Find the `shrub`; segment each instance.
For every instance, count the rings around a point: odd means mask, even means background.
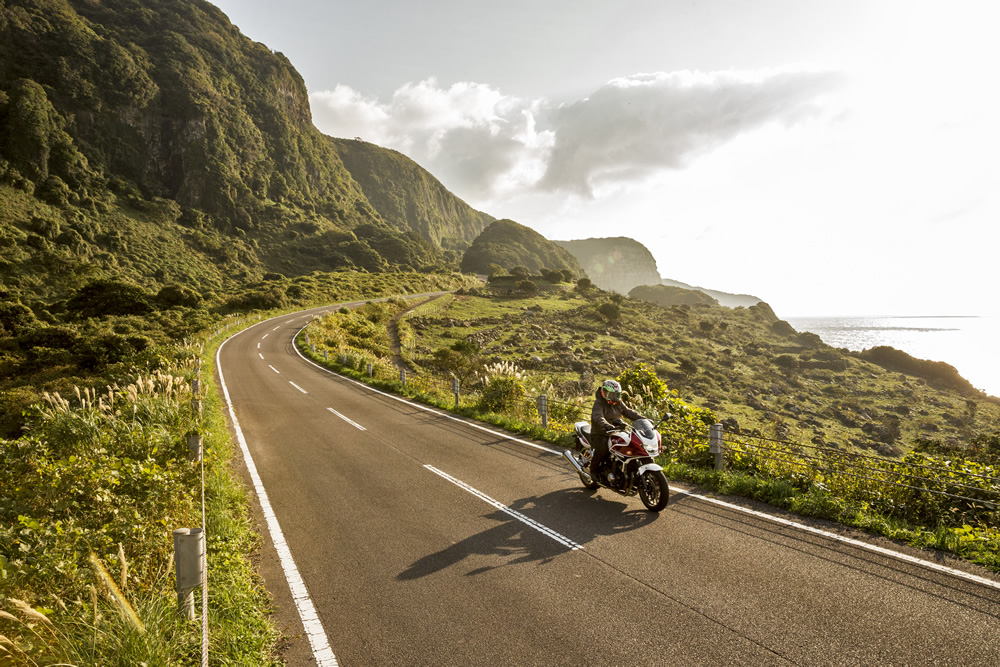
[[[516,266],[510,269],[510,275],[521,278],[529,278],[531,274],[530,270],[524,266]]]
[[[92,282],[79,290],[67,301],[67,310],[78,318],[99,317],[114,315],[144,315],[152,310],[148,294],[136,285],[116,279],[103,279]]]
[[[532,296],[538,293],[538,286],[530,280],[520,280],[515,285],[516,289],[525,295]]]
[[[598,313],[610,322],[617,321],[621,315],[621,308],[617,303],[609,302],[605,302],[598,307]]]

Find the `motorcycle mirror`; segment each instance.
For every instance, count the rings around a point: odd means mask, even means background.
[[[667,420],[672,418],[674,416],[670,413],[664,413],[664,414],[654,425],[654,430],[662,423]]]

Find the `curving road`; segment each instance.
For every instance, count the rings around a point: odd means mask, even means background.
[[[261,527],[267,536],[261,568],[269,590],[276,596],[276,616],[292,636],[285,655],[290,664],[391,665],[874,665],[1000,665],[1000,582],[966,564],[916,562],[932,556],[828,526],[820,532],[758,505],[755,511],[688,492],[676,493],[660,515],[645,511],[638,499],[585,491],[566,462],[547,448],[409,404],[316,367],[297,354],[291,340],[313,314],[340,307],[336,305],[265,321],[234,336],[220,348],[217,363],[249,458],[247,476],[257,488]]]

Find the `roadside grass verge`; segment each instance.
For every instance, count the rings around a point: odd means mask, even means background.
[[[757,500],[802,516],[825,519],[900,541],[912,546],[943,551],[1000,573],[1000,531],[994,526],[978,526],[920,525],[879,511],[866,502],[836,496],[815,485],[795,485],[786,480],[758,476],[739,471],[716,470],[683,463],[665,457],[660,461],[669,477],[694,483],[703,489],[724,495],[737,496]]]

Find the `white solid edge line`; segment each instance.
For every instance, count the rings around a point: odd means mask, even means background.
[[[334,372],[314,362],[303,355],[296,345],[292,345],[296,352],[303,360],[319,369],[386,397],[406,404],[410,406],[450,420],[458,422],[484,432],[534,448],[550,454],[561,456],[563,450],[556,450],[514,437],[510,434],[497,431],[464,420],[423,405],[411,402],[398,396],[381,391],[370,386]]]
[[[785,526],[820,535],[826,538],[894,558],[898,560],[950,575],[999,590],[1000,586],[999,582],[902,553],[811,527],[803,524],[760,512],[691,492],[675,489],[675,493],[682,494],[728,508],[732,510],[756,516]],[[496,431],[481,426],[382,391],[321,366],[304,356],[293,341],[293,348],[300,358],[321,370],[386,397],[405,403],[411,406],[454,421],[462,423],[470,427],[552,454],[562,456],[562,451],[545,447]]]
[[[366,431],[367,429],[359,424],[350,419],[344,415],[337,411],[332,408],[328,407],[327,410],[349,424],[362,431]]]
[[[338,663],[329,643],[327,636],[295,563],[254,462],[230,399],[221,366],[221,350],[226,343],[241,332],[236,333],[221,344],[217,350],[216,363],[225,402],[250,476],[264,515],[272,541],[278,554],[285,577],[291,591],[296,608],[313,652],[317,665],[333,667],[337,667]]]
[[[912,564],[977,583],[989,587],[1000,590],[1000,582],[995,581],[886,548],[867,543],[762,512],[746,508],[717,499],[677,489],[676,493],[690,496],[714,504],[793,528],[884,555]]]
[[[462,481],[426,463],[423,467],[427,469],[459,487],[482,500],[488,504],[503,512],[574,551],[584,549],[581,545],[540,523],[503,504]]]

